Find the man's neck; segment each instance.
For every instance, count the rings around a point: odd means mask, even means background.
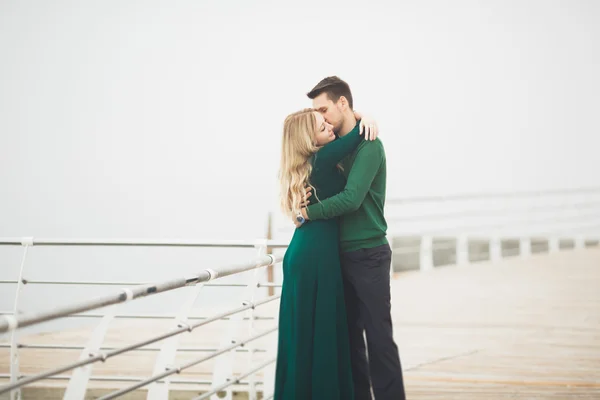
[[[349,111],[345,116],[342,126],[338,135],[341,137],[345,136],[347,134],[353,130],[356,125],[357,121],[355,117],[353,112]]]

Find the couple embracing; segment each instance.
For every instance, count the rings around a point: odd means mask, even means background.
[[[281,207],[295,222],[296,229],[283,260],[283,282],[280,305],[278,349],[274,400],[371,400],[373,393],[376,400],[405,400],[405,394],[401,364],[392,331],[390,281],[391,250],[386,237],[387,224],[384,215],[386,183],[386,159],[383,145],[377,137],[376,125],[353,110],[353,98],[348,84],[336,76],[323,79],[308,94],[314,107],[288,115],[284,122],[280,173]]]

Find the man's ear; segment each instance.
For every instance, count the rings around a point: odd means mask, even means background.
[[[338,103],[342,110],[343,111],[347,109],[349,105],[347,100],[345,96],[340,96],[338,100]]]

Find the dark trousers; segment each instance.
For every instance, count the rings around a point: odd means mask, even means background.
[[[371,384],[376,400],[405,400],[405,394],[402,370],[398,350],[393,338],[391,311],[390,276],[391,250],[388,244],[378,247],[342,253],[341,257],[351,352],[352,369],[355,391],[355,400],[371,399]],[[364,339],[363,331],[366,335],[366,347]]]

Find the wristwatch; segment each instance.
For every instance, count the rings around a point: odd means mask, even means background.
[[[300,224],[304,224],[306,221],[301,212],[300,210],[297,214],[296,219]]]

